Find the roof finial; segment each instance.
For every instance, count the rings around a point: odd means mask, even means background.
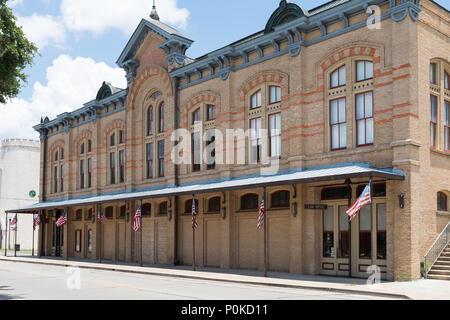
[[[151,18],[155,20],[158,20],[159,22],[160,19],[158,14],[156,10],[155,1],[156,0],[153,0],[153,5],[152,10],[150,15],[150,19]]]

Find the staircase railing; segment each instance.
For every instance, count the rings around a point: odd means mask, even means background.
[[[431,269],[446,248],[449,244],[450,221],[447,225],[430,248],[426,254],[424,258],[424,269],[425,279],[427,279],[428,274]]]

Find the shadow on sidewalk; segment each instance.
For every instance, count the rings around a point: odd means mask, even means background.
[[[293,280],[315,282],[322,282],[340,284],[345,284],[350,286],[365,285],[367,284],[367,279],[343,277],[320,275],[309,275],[295,274],[284,272],[278,272],[268,271],[268,279]],[[223,275],[246,276],[264,278],[263,271],[257,270],[231,269],[225,269],[205,267],[196,267],[197,272],[218,274]],[[154,265],[144,264],[143,271],[154,271],[169,270],[174,271],[178,270],[183,271],[192,271],[192,266]],[[114,266],[139,268],[139,263],[117,262],[104,260],[100,265],[107,267],[114,269]],[[50,262],[54,261],[59,263],[67,261],[63,258],[59,257],[41,257],[41,258],[29,256],[21,256],[20,258],[41,260]],[[99,265],[99,260],[76,259],[72,258],[67,262],[92,263],[94,267]],[[135,271],[130,269],[129,273],[133,273]],[[382,283],[389,283],[389,281],[382,281]]]

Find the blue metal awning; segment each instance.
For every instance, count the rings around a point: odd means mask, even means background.
[[[341,164],[333,166],[315,168],[281,172],[277,174],[264,176],[264,175],[255,176],[239,177],[221,180],[207,181],[183,185],[175,187],[162,187],[157,189],[126,192],[115,194],[96,195],[91,197],[79,198],[39,203],[32,206],[14,210],[7,210],[6,213],[35,213],[40,210],[69,207],[73,206],[98,204],[122,201],[185,195],[190,194],[198,194],[247,188],[263,187],[290,184],[323,181],[338,180],[352,178],[366,177],[381,178],[389,180],[404,180],[405,176],[402,171],[391,169],[380,169],[372,168],[366,164]]]

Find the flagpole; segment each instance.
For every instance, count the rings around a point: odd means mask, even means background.
[[[101,265],[102,261],[102,227],[101,216],[102,214],[101,209],[101,205],[97,205],[97,218],[99,226],[100,244],[99,245],[99,262]],[[99,214],[100,212],[100,216],[99,218]]]
[[[267,264],[268,266],[267,259],[267,216],[266,204],[264,203],[264,273],[264,277],[267,277]],[[267,202],[266,201],[266,187],[264,187],[263,195],[264,199],[264,202]]]
[[[16,247],[17,243],[17,239],[18,225],[18,218],[16,213],[15,222],[16,222],[15,225],[16,226],[15,231],[15,235],[14,246],[15,244],[14,251],[14,257],[17,257],[17,245]]]
[[[352,278],[352,221],[350,216],[349,219],[348,225],[349,231],[349,277]],[[345,182],[347,182],[348,188],[348,207],[349,209],[352,205],[352,195],[351,180],[349,179]]]
[[[6,228],[5,242],[5,257],[7,256],[8,242],[7,244],[8,236],[8,231],[9,227],[8,222],[8,213],[6,213],[6,218],[5,222]]]
[[[32,257],[34,257],[34,243],[35,227],[35,216],[33,213],[33,221],[32,226],[33,230],[32,235]]]
[[[193,232],[193,271],[196,271],[196,267],[195,250],[195,229],[194,224],[193,226],[192,224]],[[193,194],[193,203],[192,205],[194,208],[195,204],[195,194]],[[194,215],[194,212],[191,214]],[[193,224],[193,220],[192,223]],[[195,209],[196,211],[196,208]],[[196,215],[196,212],[195,213]]]
[[[372,181],[373,177],[371,175],[369,183],[370,185],[370,216],[372,219],[373,213],[373,188]],[[372,252],[371,259],[371,265],[373,265],[373,261],[372,256],[373,258],[373,254]]]
[[[142,205],[143,201],[141,199],[140,204],[141,212],[141,216],[140,237],[140,266],[143,267],[143,222],[142,209]]]

